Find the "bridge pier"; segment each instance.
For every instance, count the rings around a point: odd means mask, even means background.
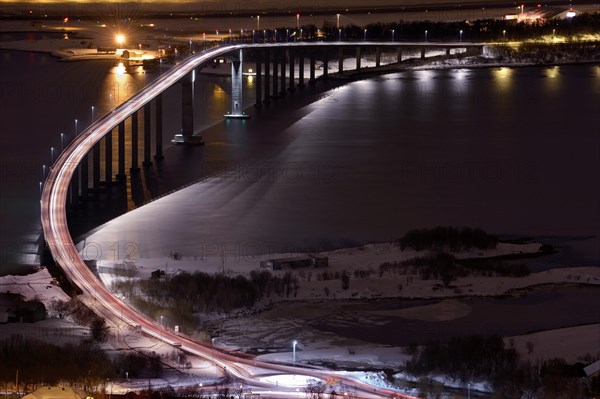
[[[138,111],[135,111],[131,116],[131,163],[130,172],[137,172],[140,170],[138,164],[138,148],[139,144],[138,129]]]
[[[144,155],[143,166],[146,167],[152,165],[151,154],[151,103],[147,103],[144,107],[143,116],[144,114],[144,138],[143,143]]]
[[[239,54],[239,60],[232,60],[232,75],[231,82],[232,80],[231,108],[231,112],[225,115],[226,118],[243,119],[249,118],[249,116],[243,112],[243,63],[243,50],[240,49]]]
[[[80,180],[81,178],[80,187],[80,193],[81,191],[80,199],[84,202],[88,200],[88,186],[89,182],[88,169],[89,156],[86,154],[83,158],[79,166],[80,170]]]
[[[79,168],[75,168],[74,173],[71,180],[69,188],[70,194],[70,203],[71,207],[75,207],[78,205],[79,195]]]
[[[98,193],[100,189],[100,142],[94,145],[92,152],[92,173],[93,189],[95,193]]]
[[[299,69],[299,82],[298,87],[303,88],[305,84],[304,81],[304,55],[302,51],[302,49],[299,53],[298,61]]]
[[[381,61],[381,49],[380,47],[376,47],[376,67],[380,67]]]
[[[338,49],[338,73],[341,74],[343,73],[344,56],[343,47],[340,46]]]
[[[361,51],[361,47],[357,47],[356,50],[356,69],[357,71],[361,69],[361,55],[362,57]]]
[[[279,56],[280,58],[279,52],[275,51],[274,50],[273,57],[273,79],[272,98],[274,99],[278,98],[278,84],[279,80],[278,78],[279,60]]]
[[[113,152],[112,143],[112,138],[113,132],[112,130],[104,137],[105,143],[105,183],[108,187],[112,182],[112,150]]]
[[[294,51],[290,49],[288,52],[289,56],[289,83],[288,90],[291,92],[295,91],[295,55]]]
[[[120,180],[126,180],[125,167],[125,123],[123,120],[118,126],[118,171],[117,178]]]
[[[446,56],[450,56],[450,48],[448,48],[450,47],[446,48]]]
[[[155,139],[155,154],[154,158],[158,161],[164,159],[162,149],[163,129],[163,125],[162,102],[163,102],[162,93],[156,96],[155,101],[155,126],[156,130]]]
[[[313,85],[315,82],[315,58],[314,51],[311,51],[310,60],[310,73],[309,84]]]
[[[255,93],[255,107],[259,108],[262,107],[262,70],[263,54],[262,50],[258,50],[255,57],[256,57],[255,68],[256,72]]]
[[[194,103],[194,93],[193,86],[195,74],[193,70],[192,72],[182,78],[181,80],[182,122],[181,134],[184,142],[189,141],[189,138],[193,135]]]
[[[397,50],[397,62],[400,63],[402,61],[403,51],[402,47],[398,47]]]
[[[425,48],[422,48],[421,51],[421,59],[425,59],[426,57],[426,52]]]
[[[271,61],[270,52],[267,48],[264,53],[265,77],[264,99],[264,103],[268,105],[271,101],[270,98],[271,92],[270,94],[271,86]]]
[[[284,50],[279,54],[281,55],[281,59],[280,68],[281,68],[280,75],[280,90],[279,95],[284,98],[287,93],[286,86],[286,51]]]

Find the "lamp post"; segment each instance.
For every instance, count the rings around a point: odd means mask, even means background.
[[[459,41],[462,42],[462,40],[463,30],[460,30],[459,35]]]
[[[54,163],[54,147],[51,147],[51,165],[55,164]]]
[[[60,133],[61,141],[61,153],[64,149],[64,133]]]
[[[425,42],[429,41],[428,40],[428,30],[425,30]]]
[[[302,41],[303,33],[303,29],[300,29],[300,41]]]
[[[300,27],[300,13],[297,13],[296,15],[297,25],[296,23],[297,27],[296,25],[297,31]]]
[[[338,29],[338,41],[341,41],[341,34],[342,30],[340,29]]]
[[[396,41],[395,40],[395,29],[392,29],[392,42]]]
[[[289,42],[289,29],[286,29],[286,42]]]
[[[297,341],[295,340],[292,342],[293,346],[293,364],[295,367],[296,361],[296,349]]]
[[[506,30],[503,30],[503,41],[506,41]]]
[[[78,132],[78,119],[76,119],[74,120],[75,130],[75,136],[77,136]]]
[[[91,106],[91,112],[92,124],[94,121],[94,113],[95,107],[93,106]]]
[[[338,12],[336,15],[336,27],[339,31],[340,27],[340,15]]]
[[[364,29],[364,40],[366,43],[367,33],[367,29]]]
[[[471,384],[469,381],[468,386],[468,399],[470,399],[470,390]]]
[[[257,15],[257,29],[255,30],[260,31],[260,15]]]

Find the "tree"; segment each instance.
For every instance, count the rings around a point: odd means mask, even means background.
[[[100,343],[104,343],[108,340],[109,332],[109,328],[104,320],[100,318],[93,318],[95,319],[91,322],[90,329],[91,336],[94,341]]]

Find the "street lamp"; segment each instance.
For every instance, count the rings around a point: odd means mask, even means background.
[[[289,42],[289,29],[286,29],[286,42]]]
[[[303,33],[303,29],[300,29],[300,41],[302,41]]]
[[[392,33],[392,42],[395,41],[395,31],[393,28]]]
[[[51,147],[51,165],[55,164],[54,163],[54,147]]]
[[[64,133],[60,133],[61,141],[61,153],[64,149]]]
[[[366,43],[367,33],[367,29],[364,29],[364,40]]]
[[[94,108],[95,110],[94,106],[91,106],[91,110],[92,124],[94,121]]]
[[[340,29],[338,29],[338,41],[341,41],[341,34],[342,30]]]
[[[469,381],[468,386],[468,399],[470,399],[470,390],[471,384]]]
[[[292,342],[293,346],[293,364],[295,367],[296,361],[296,349],[297,341],[295,340]]]
[[[425,42],[427,42],[428,38],[428,30],[425,30]]]
[[[506,30],[503,30],[503,39],[505,42],[506,38]]]
[[[463,29],[462,31],[461,29],[459,33],[460,37],[459,41],[462,42]]]
[[[257,15],[257,29],[255,30],[260,31],[260,15]]]
[[[300,13],[298,13],[296,14],[297,24],[297,29],[299,29],[300,25]]]
[[[76,119],[74,120],[75,130],[75,136],[77,136],[78,132],[78,120]]]
[[[336,27],[339,31],[340,27],[340,15],[338,12],[336,15]]]

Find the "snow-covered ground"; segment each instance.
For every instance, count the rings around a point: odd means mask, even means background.
[[[54,300],[69,301],[69,296],[55,283],[47,268],[43,268],[38,271],[29,275],[19,276],[9,275],[0,277],[0,292],[5,293],[11,293],[23,295],[28,300],[36,300],[44,303],[47,310],[50,306],[51,302]]]

